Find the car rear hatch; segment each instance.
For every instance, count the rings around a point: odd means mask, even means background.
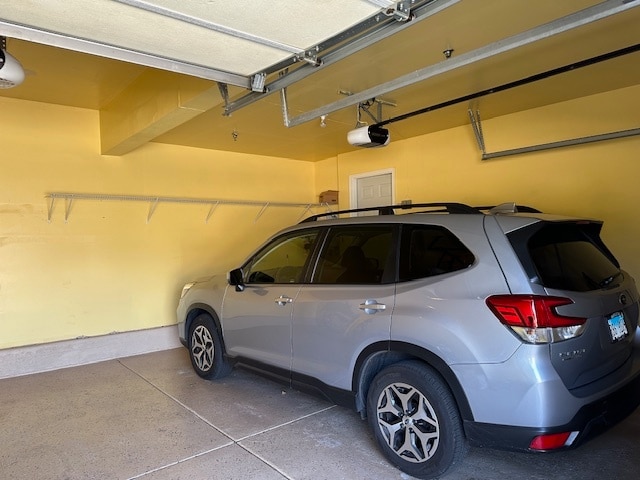
[[[608,375],[623,365],[632,354],[633,340],[638,323],[638,293],[634,280],[620,268],[619,263],[600,238],[602,222],[581,220],[560,220],[536,222],[507,234],[533,286],[550,296],[569,299],[566,305],[555,306],[555,311],[561,316],[585,319],[582,334],[569,339],[549,343],[552,364],[569,390],[583,387]]]

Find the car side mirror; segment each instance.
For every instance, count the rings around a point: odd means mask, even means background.
[[[228,275],[228,281],[230,285],[234,285],[237,292],[244,291],[245,287],[243,277],[243,273],[241,268],[237,268],[230,271]]]

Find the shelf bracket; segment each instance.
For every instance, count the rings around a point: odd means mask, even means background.
[[[258,220],[263,214],[269,206],[271,204],[268,202],[266,203],[265,203],[255,218],[253,223],[255,224]]]
[[[150,202],[149,211],[146,221],[147,225],[149,223],[155,211],[159,201],[159,200],[158,196],[152,201]]]
[[[55,201],[56,197],[50,197],[48,200],[48,208],[47,219],[48,223],[51,223],[54,209]]]
[[[217,202],[211,204],[209,211],[205,219],[205,224],[208,224],[209,219],[210,219],[214,212],[217,208],[220,202],[219,201],[215,201]]]
[[[302,220],[302,218],[308,213],[312,206],[311,204],[306,205],[306,206],[298,219],[298,221]]]
[[[74,198],[73,197],[69,197],[65,199],[65,211],[64,222],[67,223],[69,218],[73,203]]]

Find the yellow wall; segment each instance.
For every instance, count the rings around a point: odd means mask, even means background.
[[[147,225],[148,203],[81,201],[73,202],[68,222],[64,222],[65,206],[61,199],[55,203],[51,224],[47,220],[46,192],[72,192],[171,196],[289,202],[316,202],[313,163],[187,148],[151,143],[121,158],[99,155],[99,112],[0,98],[0,267],[0,348],[175,324],[175,306],[183,282],[210,273],[212,264],[224,269],[234,266],[252,249],[278,229],[299,220],[302,208],[271,207],[254,223],[260,208],[245,206],[219,206],[206,224],[209,206],[160,204]]]
[[[317,164],[316,174],[318,191],[336,187],[332,177],[337,175],[340,194],[340,208],[349,208],[349,176],[394,167],[396,176],[396,201],[410,199],[414,202],[457,201],[474,205],[499,203],[510,201],[531,205],[548,212],[600,218],[605,221],[603,236],[623,265],[635,278],[640,279],[640,253],[637,248],[640,235],[640,189],[637,182],[640,177],[640,136],[490,160],[482,160],[470,125],[400,141],[393,141],[394,129],[401,130],[400,123],[390,125],[392,141],[386,148],[364,149],[341,155],[335,160]],[[484,121],[483,128],[488,152],[640,127],[640,85]]]
[[[301,209],[271,208],[256,222],[257,207],[220,206],[206,224],[208,206],[160,204],[147,224],[149,205],[142,203],[79,201],[72,205],[68,223],[64,223],[65,205],[57,201],[50,224],[47,220],[46,192],[71,192],[177,196],[291,202],[314,202],[322,190],[340,190],[340,208],[349,208],[349,175],[394,168],[396,176],[396,199],[420,202],[445,200],[481,204],[515,201],[552,212],[597,217],[605,220],[604,237],[625,266],[636,278],[640,278],[640,260],[636,247],[640,232],[640,192],[638,188],[640,137],[636,137],[482,162],[469,125],[402,141],[395,140],[386,148],[360,150],[314,163],[212,151],[151,143],[121,158],[99,155],[99,114],[94,111],[0,98],[0,304],[0,348],[174,324],[174,312],[182,283],[209,273],[213,264],[223,271],[237,264],[252,249],[279,228],[299,220]],[[485,121],[483,125],[489,151],[629,128],[639,128],[640,86],[638,86]]]

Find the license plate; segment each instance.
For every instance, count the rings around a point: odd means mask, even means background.
[[[627,326],[624,320],[624,316],[622,312],[616,312],[611,315],[608,319],[608,323],[612,340],[615,342],[625,338],[628,334]]]

